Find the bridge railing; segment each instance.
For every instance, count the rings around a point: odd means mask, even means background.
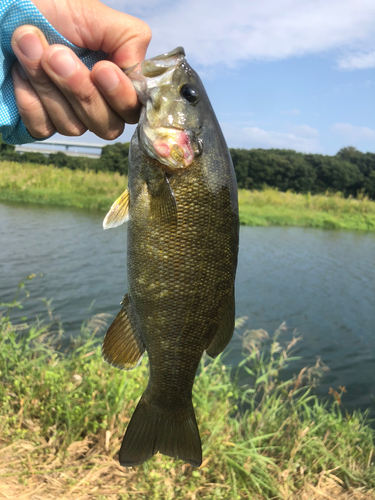
[[[26,145],[16,146],[15,150],[21,153],[30,152],[36,152],[41,153],[47,156],[58,152],[62,152],[69,156],[82,156],[90,158],[100,158],[102,148],[107,144],[104,143],[98,144],[83,142],[68,142],[56,140],[49,140],[47,141],[39,141]],[[95,152],[81,151],[76,151],[77,148],[89,150],[100,150]],[[60,149],[52,148],[49,146],[62,146],[66,149]]]

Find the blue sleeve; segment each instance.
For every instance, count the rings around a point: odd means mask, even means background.
[[[17,27],[27,24],[37,26],[44,34],[49,44],[62,44],[70,47],[90,70],[97,61],[107,58],[106,54],[102,52],[95,52],[90,50],[77,47],[72,44],[56,31],[52,26],[37,9],[30,0],[0,0],[0,132],[4,141],[10,144],[22,144],[36,141],[29,134],[21,119],[16,105],[11,74],[11,68],[16,59],[11,47],[11,38],[13,33]]]

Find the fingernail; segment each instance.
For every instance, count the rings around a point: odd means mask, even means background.
[[[43,47],[41,42],[39,38],[34,32],[28,32],[21,35],[16,41],[17,44],[20,50],[25,57],[30,60],[35,60],[40,59],[43,53]]]
[[[100,67],[95,73],[95,80],[103,90],[109,92],[115,89],[119,85],[120,81],[119,77],[114,69],[107,66]]]
[[[59,76],[63,78],[67,78],[71,76],[77,68],[77,62],[69,51],[68,49],[61,49],[59,48],[52,52],[49,57],[48,61],[49,65],[54,72]]]

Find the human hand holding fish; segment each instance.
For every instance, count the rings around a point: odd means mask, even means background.
[[[37,139],[44,139],[56,132],[69,136],[78,136],[89,130],[105,140],[116,139],[123,131],[125,123],[137,123],[140,107],[133,85],[121,69],[131,66],[144,59],[151,36],[150,28],[141,20],[114,10],[95,0],[33,0],[34,4],[58,32],[75,45],[97,51],[101,50],[109,55],[108,59],[95,64],[91,72],[68,47],[61,45],[49,45],[43,33],[34,26],[21,26],[14,31],[12,39],[12,48],[18,60],[12,70],[13,85],[18,109],[22,119],[31,136]]]

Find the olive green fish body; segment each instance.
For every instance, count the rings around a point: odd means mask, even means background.
[[[135,133],[131,143],[129,164],[128,291],[123,309],[114,323],[130,331],[135,339],[127,355],[134,365],[145,349],[148,354],[150,370],[149,382],[129,425],[120,452],[120,464],[131,465],[141,463],[158,451],[168,455],[181,458],[195,465],[201,464],[201,445],[192,405],[192,389],[197,369],[204,350],[214,357],[224,349],[233,334],[234,324],[234,281],[237,263],[238,241],[238,212],[236,183],[229,153],[224,139],[200,80],[184,62],[178,88],[192,80],[200,95],[199,126],[188,139],[177,132],[166,146],[168,138],[151,137],[162,153],[177,141],[177,157],[182,151],[187,159],[184,168],[176,170],[152,157],[145,148],[140,127]],[[118,347],[111,347],[111,340],[106,338],[103,349],[104,357],[112,362]],[[106,335],[115,338],[116,332],[121,328],[111,327]],[[193,116],[195,126],[198,120]],[[117,367],[122,362],[114,362]]]

